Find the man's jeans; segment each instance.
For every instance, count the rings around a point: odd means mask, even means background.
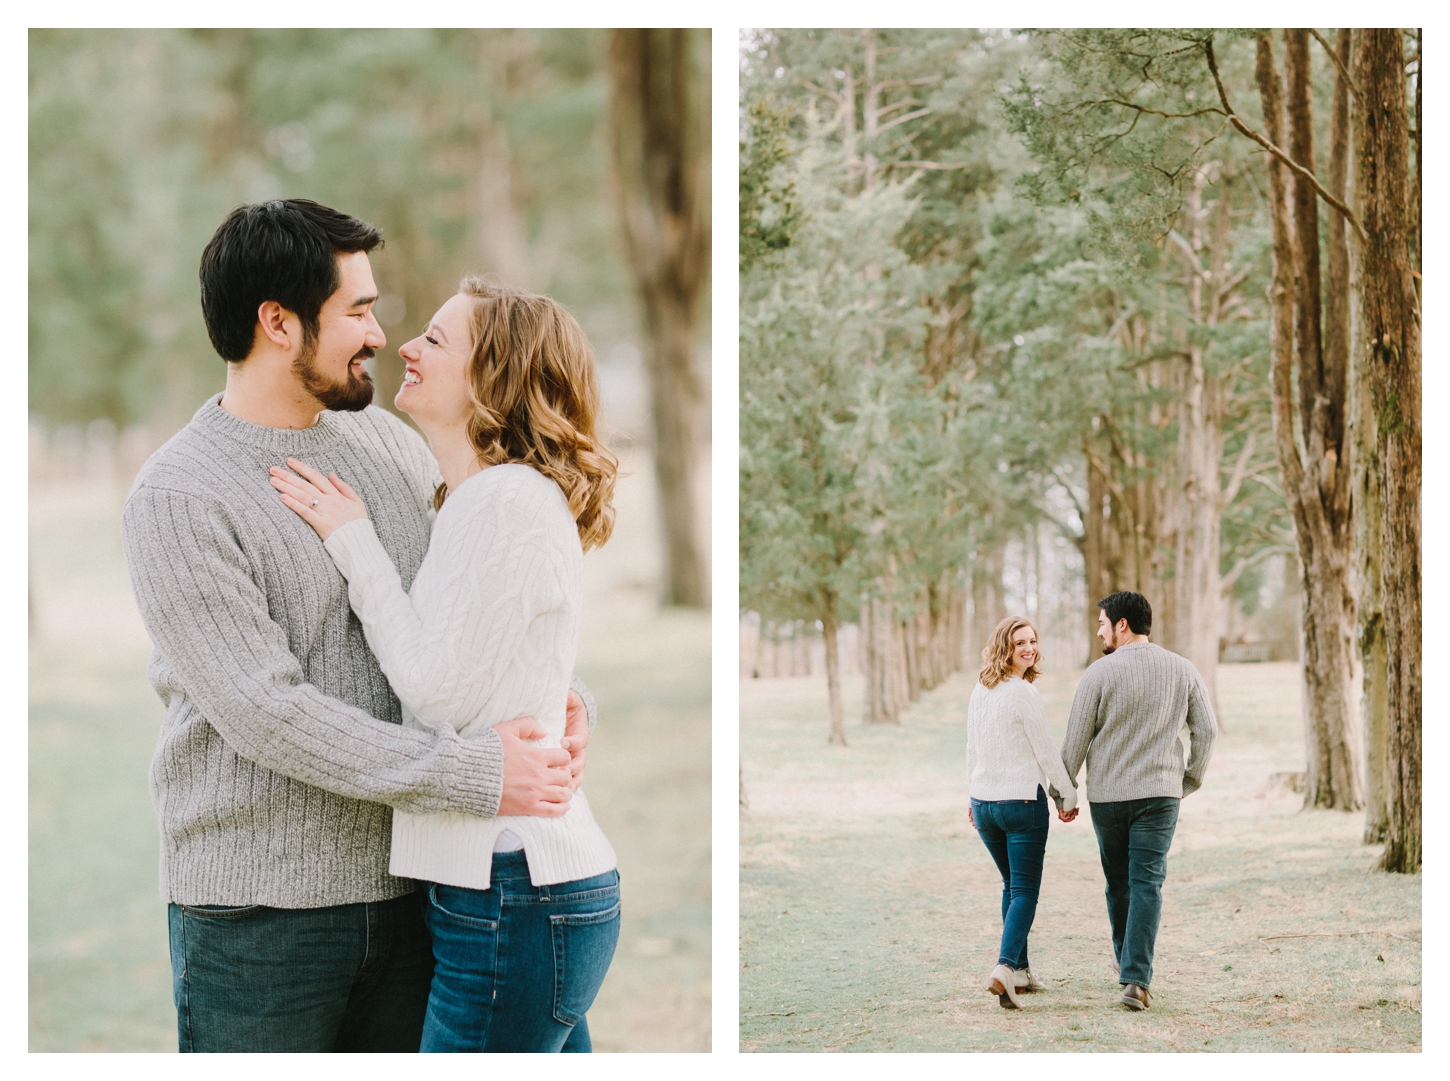
[[[434,963],[417,893],[390,900],[306,909],[169,905],[170,941],[180,1052],[414,1052],[418,1051]]]
[[[1106,879],[1106,900],[1112,931],[1114,954],[1120,965],[1119,983],[1148,987],[1152,977],[1152,964],[1161,911],[1161,888],[1166,876],[1166,859],[1173,837],[1181,800],[1173,797],[1154,797],[1133,800],[1090,804],[1091,814],[1099,845],[1101,865]]]
[[[425,918],[432,936],[437,963],[421,1048],[422,1052],[589,1052],[591,1047],[585,1015],[600,988],[615,951],[620,927],[619,877],[616,871],[557,885],[532,886],[524,851],[494,853],[489,890],[427,884]]]
[[[1037,906],[1049,825],[1046,793],[1039,784],[1036,800],[983,801],[971,799],[972,814],[979,836],[996,863],[1003,881],[1002,902],[1003,930],[997,962],[1018,970],[1029,968],[1027,943]]]

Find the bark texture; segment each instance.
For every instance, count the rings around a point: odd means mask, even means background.
[[[1360,94],[1355,106],[1356,183],[1366,235],[1359,257],[1360,312],[1367,350],[1363,358],[1371,391],[1380,493],[1381,583],[1387,663],[1386,696],[1386,843],[1381,865],[1386,870],[1414,874],[1422,864],[1421,779],[1421,553],[1420,549],[1421,449],[1421,334],[1419,305],[1410,259],[1415,227],[1408,159],[1408,106],[1405,83],[1403,34],[1397,29],[1361,29],[1352,69]]]
[[[1349,587],[1350,541],[1350,472],[1344,435],[1347,371],[1329,364],[1322,347],[1318,209],[1315,188],[1302,178],[1294,177],[1278,158],[1267,155],[1273,248],[1271,343],[1271,393],[1276,455],[1294,523],[1303,573],[1304,603],[1301,634],[1307,763],[1306,805],[1354,810],[1364,806],[1359,744],[1353,701],[1353,603]],[[1285,30],[1287,95],[1282,94],[1269,34],[1258,37],[1256,72],[1268,140],[1282,147],[1285,96],[1288,106],[1290,158],[1310,172],[1314,166],[1310,104],[1307,30]]]
[[[615,188],[626,252],[643,308],[655,440],[654,455],[666,546],[665,604],[702,608],[708,604],[708,577],[697,533],[697,499],[694,487],[700,386],[693,367],[697,319],[708,271],[710,244],[710,169],[709,78],[698,59],[708,56],[708,30],[670,29],[624,29],[612,31],[609,61],[612,88],[610,112]]]

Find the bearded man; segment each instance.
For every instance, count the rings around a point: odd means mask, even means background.
[[[392,810],[562,816],[577,785],[593,711],[581,683],[570,696],[569,751],[526,743],[544,733],[524,717],[465,741],[446,725],[435,731],[402,727],[400,709],[350,607],[346,583],[307,524],[283,505],[269,483],[269,469],[292,456],[343,476],[368,503],[380,539],[408,588],[428,547],[436,465],[420,435],[371,402],[374,386],[363,364],[387,343],[372,310],[377,296],[368,254],[383,242],[376,227],[312,201],[296,199],[239,207],[225,219],[204,251],[200,269],[202,310],[213,345],[227,364],[227,386],[141,469],[123,511],[123,546],[140,611],[155,647],[147,673],[167,710],[150,772],[161,835],[160,891],[168,905],[173,982],[181,1051],[417,1051],[434,964],[413,882],[388,874]]]

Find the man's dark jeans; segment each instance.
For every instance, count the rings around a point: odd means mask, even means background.
[[[170,943],[180,1052],[418,1052],[435,961],[417,893],[386,901],[304,909],[169,905]]]
[[[1161,888],[1166,876],[1166,858],[1172,841],[1181,800],[1171,797],[1154,797],[1133,800],[1090,804],[1091,814],[1099,845],[1101,865],[1106,879],[1106,898],[1115,955],[1120,965],[1119,983],[1150,986],[1155,943],[1161,915]]]

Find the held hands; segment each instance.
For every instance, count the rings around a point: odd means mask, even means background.
[[[325,476],[295,458],[288,458],[287,463],[293,473],[276,466],[270,469],[270,483],[279,492],[283,504],[296,513],[325,540],[336,529],[347,522],[368,517],[364,503],[351,488],[334,473]]]
[[[1058,811],[1059,820],[1065,823],[1069,823],[1075,820],[1079,813],[1079,808],[1075,807],[1070,811],[1065,811],[1059,806]]]
[[[494,729],[499,734],[503,751],[503,790],[497,814],[558,817],[567,813],[575,785],[570,768],[571,753],[563,748],[543,748],[527,741],[543,738],[548,734],[529,716],[494,725]]]

